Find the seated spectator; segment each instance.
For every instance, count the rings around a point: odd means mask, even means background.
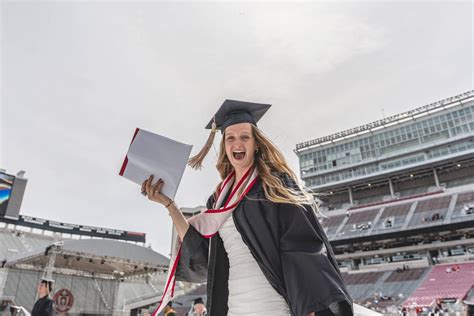
[[[407,314],[407,310],[404,306],[401,311],[401,315],[404,316],[408,315]]]
[[[389,296],[381,295],[380,298],[383,302],[384,301],[392,300],[391,296]]]

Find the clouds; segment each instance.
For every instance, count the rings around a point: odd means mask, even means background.
[[[367,2],[345,3],[168,3],[158,2],[128,3],[98,2],[26,3],[2,2],[2,89],[0,163],[11,172],[26,169],[29,180],[22,213],[62,221],[146,232],[155,249],[168,253],[171,222],[164,209],[142,198],[137,187],[117,176],[118,171],[135,127],[147,129],[195,146],[195,153],[208,137],[204,126],[226,97],[275,104],[259,125],[265,133],[281,147],[293,168],[298,169],[297,157],[291,152],[297,143],[379,119],[383,111],[389,115],[465,91],[472,88],[472,12],[470,3],[377,3]],[[178,205],[192,207],[204,203],[218,180],[215,164],[215,153],[212,149],[202,173],[186,169],[177,197]]]
[[[256,31],[256,38],[261,44],[262,49],[268,52],[267,62],[274,67],[283,67],[288,70],[306,73],[323,73],[358,55],[371,53],[380,49],[384,46],[383,27],[371,24],[351,15],[351,5],[329,5],[321,3],[314,5],[307,3],[297,7],[287,4],[276,10],[264,10],[262,16],[255,17],[254,23]],[[264,22],[260,23],[263,17]]]

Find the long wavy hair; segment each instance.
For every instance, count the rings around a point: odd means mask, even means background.
[[[252,134],[255,140],[258,150],[254,157],[254,166],[258,168],[259,175],[266,198],[271,201],[277,203],[281,203],[294,204],[303,207],[303,205],[309,205],[318,213],[316,201],[311,194],[299,185],[295,174],[288,165],[282,153],[272,141],[261,131],[255,125],[251,124]],[[216,167],[223,181],[234,169],[226,154],[225,145],[225,130],[220,145],[217,165]],[[280,175],[285,173],[294,183],[298,187],[292,188],[282,182]]]

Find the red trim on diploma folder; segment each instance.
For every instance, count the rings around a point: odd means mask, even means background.
[[[123,163],[119,173],[120,176],[123,176],[125,170],[128,163],[128,157],[126,156]],[[130,145],[132,144],[139,130],[139,128],[135,128],[137,129],[135,131],[131,142]]]

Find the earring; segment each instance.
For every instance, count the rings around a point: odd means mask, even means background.
[[[255,153],[256,155],[259,151],[258,147],[255,151]]]

